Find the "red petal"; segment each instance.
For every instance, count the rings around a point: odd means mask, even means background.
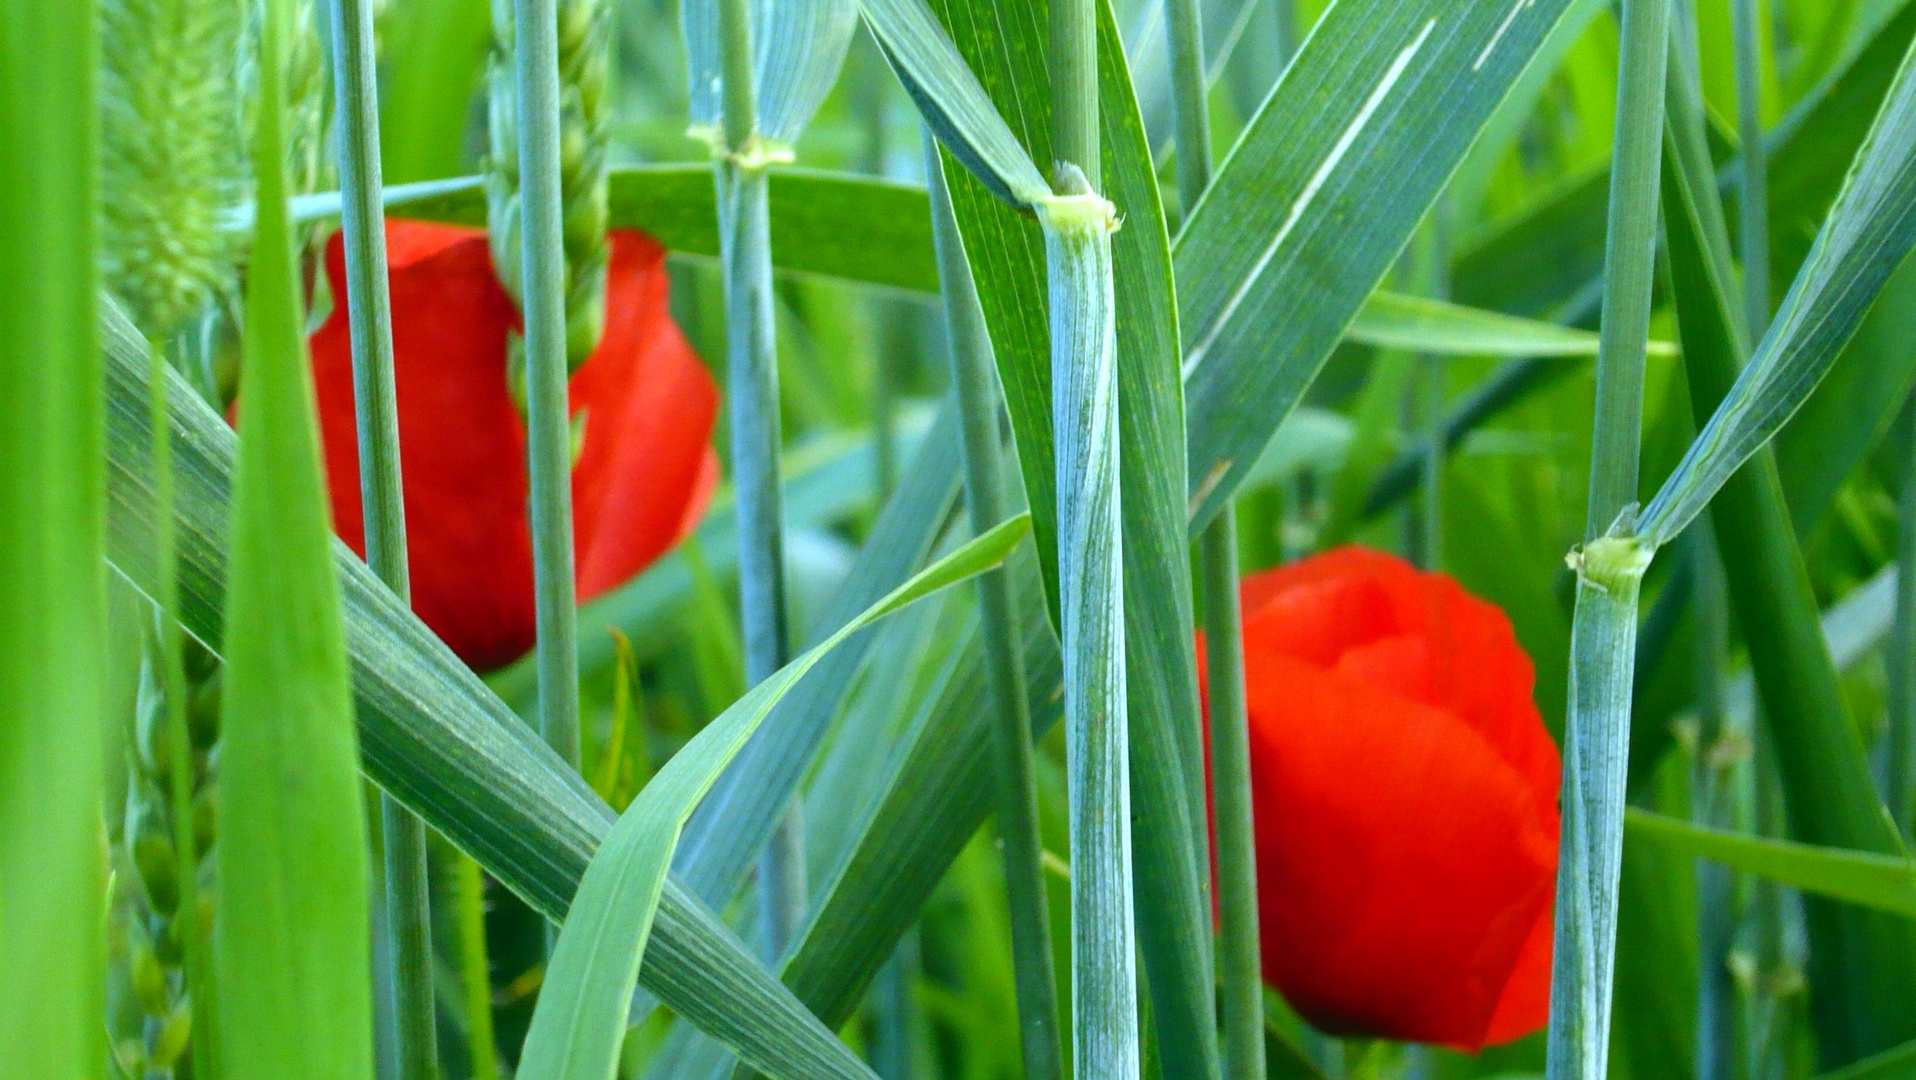
[[[387,222],[402,460],[414,610],[475,669],[486,670],[513,660],[532,645],[534,628],[524,424],[506,389],[507,335],[519,325],[517,310],[494,276],[485,236],[480,230],[394,220]],[[642,570],[697,521],[716,479],[716,461],[706,444],[718,400],[711,380],[669,318],[662,249],[640,233],[614,233],[605,340],[573,377],[572,406],[588,408],[585,439],[573,478],[579,593],[589,599]],[[343,303],[313,337],[312,349],[336,528],[356,550],[363,551],[349,338]],[[345,296],[342,248],[336,236],[328,249],[327,269],[337,296]]]
[[[529,647],[533,634],[532,573],[525,509],[527,489],[523,424],[506,388],[506,339],[518,322],[517,310],[494,277],[486,237],[480,230],[394,220],[387,223],[400,438],[413,608],[466,663],[482,670],[508,662]],[[342,246],[337,235],[328,246],[327,265],[335,296],[342,299],[311,343],[336,528],[355,550],[364,552]]]
[[[708,440],[718,408],[718,394],[709,374],[671,319],[663,248],[634,230],[613,232],[607,287],[607,322],[600,347],[574,377],[571,388],[572,408],[586,411],[584,444],[573,475],[579,597],[588,600],[625,581],[668,549],[700,515],[716,474]]]
[[[1547,908],[1554,865],[1554,837],[1536,818],[1530,785],[1466,725],[1449,713],[1280,655],[1260,657],[1249,672],[1265,974],[1302,1013],[1325,1029],[1470,1047],[1482,1046],[1539,912]]]

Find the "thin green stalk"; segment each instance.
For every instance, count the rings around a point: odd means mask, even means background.
[[[721,262],[725,280],[727,337],[734,485],[737,492],[741,618],[748,689],[778,671],[790,656],[785,605],[782,508],[780,500],[780,423],[775,314],[772,291],[767,166],[758,128],[750,12],[747,0],[718,0],[722,48],[723,144],[714,165],[720,212]],[[767,961],[779,961],[802,919],[806,900],[802,834],[795,804],[785,814],[759,862],[758,883],[760,932]]]
[[[149,417],[152,434],[156,514],[153,536],[158,623],[155,629],[166,724],[166,747],[171,760],[167,792],[177,870],[178,899],[174,916],[183,945],[181,956],[189,988],[203,986],[203,976],[211,965],[199,923],[197,844],[192,810],[195,770],[188,716],[188,689],[179,617],[177,524],[174,519],[175,487],[172,436],[168,417],[167,360],[159,338],[150,340],[149,371],[152,382]],[[190,1052],[193,1064],[204,1069],[213,1065],[206,1038],[194,1038]]]
[[[1905,405],[1903,426],[1908,440],[1904,450],[1902,486],[1898,504],[1899,543],[1897,557],[1898,572],[1895,617],[1886,659],[1889,679],[1888,724],[1884,747],[1883,800],[1906,841],[1916,837],[1916,395]]]
[[[1726,724],[1725,669],[1728,662],[1728,600],[1715,537],[1708,518],[1695,521],[1685,538],[1694,584],[1692,602],[1696,621],[1695,692],[1697,721],[1691,779],[1692,818],[1703,826],[1732,829],[1737,736]],[[1735,874],[1714,860],[1698,859],[1695,865],[1699,962],[1696,1062],[1698,1080],[1726,1080],[1735,1075],[1738,993],[1729,969],[1736,928]]]
[[[1166,0],[1164,12],[1168,39],[1174,146],[1176,155],[1179,201],[1187,215],[1209,185],[1211,173],[1211,144],[1203,53],[1202,29],[1197,0]]]
[[[492,1014],[491,977],[485,922],[484,882],[482,872],[477,862],[462,852],[454,855],[453,866],[461,969],[467,1025],[467,1038],[472,1080],[498,1080],[499,1072]]]
[[[522,205],[523,302],[532,539],[535,584],[540,728],[548,744],[575,770],[580,762],[573,529],[570,483],[570,442],[562,196],[557,18],[554,0],[513,0],[519,135],[518,155]]]
[[[376,61],[372,6],[369,0],[333,0],[331,35],[336,90],[342,218],[365,543],[369,566],[401,601],[410,597],[383,218]],[[394,1036],[400,1080],[432,1080],[438,1073],[426,836],[423,823],[392,796],[382,792],[380,805],[384,866],[387,948],[392,963]],[[155,431],[165,430],[156,416]]]
[[[1742,203],[1739,221],[1739,244],[1749,333],[1753,341],[1763,335],[1770,319],[1769,221],[1766,148],[1763,141],[1761,75],[1761,35],[1758,19],[1758,0],[1731,0],[1738,129],[1741,152],[1741,167],[1738,178]]]
[[[995,733],[997,768],[996,818],[1002,846],[1025,1077],[1029,1080],[1057,1080],[1063,1075],[1056,993],[1034,771],[1027,677],[1017,628],[1021,625],[1008,571],[999,567],[978,578],[981,633]],[[959,404],[964,456],[966,502],[973,535],[980,535],[1006,518],[1002,481],[1004,471],[994,359],[975,284],[952,209],[936,144],[926,133],[926,157],[954,390]]]
[[[1623,0],[1617,123],[1608,214],[1605,282],[1586,542],[1577,556],[1578,588],[1573,625],[1547,1070],[1548,1080],[1597,1080],[1606,1075],[1639,586],[1654,550],[1633,535],[1639,467],[1643,381],[1653,278],[1670,22],[1670,0]]]
[[[1097,36],[1094,3],[1089,0],[1055,0],[1049,6],[1052,89],[1052,187],[1058,195],[1076,195],[1101,189],[1099,117],[1097,89]]]
[[[1266,1072],[1255,850],[1238,581],[1237,521],[1234,501],[1228,501],[1200,536],[1199,559],[1204,599],[1212,755],[1212,784],[1216,827],[1217,897],[1220,924],[1217,963],[1223,1021],[1224,1074],[1230,1080],[1262,1080]],[[1201,21],[1196,0],[1167,0],[1165,11],[1169,49],[1174,128],[1180,200],[1188,213],[1209,185],[1211,152]]]
[[[1260,1080],[1265,1074],[1262,988],[1249,739],[1244,684],[1240,605],[1237,596],[1237,545],[1233,510],[1229,504],[1201,537],[1201,563],[1206,602],[1205,624],[1216,835],[1220,943],[1218,958],[1224,1029],[1225,1074],[1228,1080]]]

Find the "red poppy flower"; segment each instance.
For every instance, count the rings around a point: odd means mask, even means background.
[[[397,397],[413,608],[465,662],[482,672],[511,661],[531,646],[535,635],[524,423],[507,390],[507,335],[521,325],[517,309],[494,276],[484,231],[391,219],[387,224]],[[670,318],[663,249],[641,232],[612,232],[605,330],[600,346],[570,378],[570,411],[584,414],[583,438],[572,473],[577,591],[583,602],[618,585],[656,559],[698,521],[719,471],[708,441],[718,402],[712,379]],[[349,335],[343,302],[310,340],[335,529],[357,551],[364,552]],[[343,249],[337,236],[328,246],[326,264],[335,297],[345,297]]]
[[[1473,1050],[1535,1031],[1547,1018],[1558,815],[1559,757],[1532,701],[1533,669],[1501,610],[1466,593],[1454,580],[1369,549],[1346,547],[1244,579],[1241,588],[1264,975],[1304,1017],[1329,1032],[1438,1043]]]

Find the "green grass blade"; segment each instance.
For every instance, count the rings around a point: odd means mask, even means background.
[[[747,748],[741,752],[686,824],[674,868],[687,886],[717,908],[729,903],[812,763],[873,639],[868,633],[856,637],[821,659],[818,673],[789,692]],[[957,495],[958,434],[955,414],[948,409],[933,425],[827,611],[821,616],[814,645],[856,619],[860,613],[906,580],[926,559],[949,517]]]
[[[1700,826],[1682,820],[1634,808],[1626,813],[1626,829],[1633,838],[1650,841],[1682,855],[1716,860],[1730,867],[1833,900],[1916,920],[1916,869],[1906,856],[1847,850],[1738,834]]]
[[[1018,600],[1002,567],[980,576],[978,603],[990,707],[997,720],[993,749],[997,763],[996,818],[1002,851],[1022,1054],[1027,1080],[1058,1080],[1063,1070],[1050,923],[1044,882],[1025,664],[1015,636]],[[944,165],[935,141],[926,133],[925,144],[935,240],[941,268],[942,302],[953,388],[961,429],[968,523],[976,536],[1005,516],[1003,440],[998,419],[1000,400],[988,332],[944,178]]]
[[[343,544],[335,542],[364,768],[368,777],[393,794],[540,913],[561,920],[592,853],[616,820],[610,808],[387,590]],[[706,1032],[765,1059],[836,1053],[835,1040],[714,914],[676,880],[668,878],[641,983],[682,1016]],[[218,652],[223,640],[227,521],[234,445],[233,432],[175,376],[169,399],[175,428],[183,622],[188,630]],[[117,570],[143,589],[154,581],[150,541],[154,508],[145,342],[112,305],[104,325],[108,382],[108,555]]]
[[[1900,855],[1900,839],[1877,804],[1865,754],[1849,720],[1834,662],[1821,627],[1806,564],[1797,546],[1771,454],[1761,450],[1718,491],[1710,507],[1729,592],[1750,656],[1764,718],[1778,751],[1778,763],[1794,835],[1813,843]],[[1711,188],[1699,190],[1698,175],[1708,176],[1699,126],[1700,107],[1672,108],[1666,231],[1692,401],[1699,412],[1724,399],[1737,377],[1739,360],[1747,349],[1731,276],[1728,235]],[[1825,1064],[1843,1064],[1916,1035],[1916,927],[1813,900],[1805,905],[1812,950],[1813,1013]]]
[[[219,803],[221,856],[216,881],[220,916],[215,943],[223,1075],[370,1080],[373,1070],[369,925],[365,832],[346,653],[290,226],[285,207],[282,58],[287,24],[284,4],[271,0],[261,21],[255,175],[260,208],[248,282],[240,450],[233,483],[231,587],[226,596],[226,625],[230,631],[224,674]]]
[[[1330,8],[1227,159],[1177,239],[1176,260],[1187,394],[1193,419],[1189,460],[1194,520],[1201,526],[1235,489],[1278,424],[1296,403],[1490,117],[1569,6],[1569,0],[1463,6],[1436,0],[1347,0]]]
[[[627,1002],[636,983],[674,849],[683,822],[778,700],[835,646],[865,626],[915,600],[999,564],[1029,529],[1028,518],[1009,520],[920,573],[843,626],[837,633],[753,688],[675,755],[634,801],[588,867],[557,943],[518,1073],[533,1080],[610,1080],[615,1074],[626,1025]],[[772,1077],[866,1075],[862,1066],[847,1050],[835,1067],[807,1068],[795,1061],[745,1059]]]
[[[344,239],[360,483],[368,564],[402,600],[410,596],[384,222],[378,194],[382,191],[377,77],[372,6],[364,0],[335,0],[329,42],[335,78]],[[388,795],[380,803],[385,892],[384,944],[391,959],[390,989],[394,1013],[393,1033],[402,1080],[433,1080],[438,1074],[429,884],[425,831],[418,819]]]
[[[1558,357],[1592,357],[1598,353],[1598,334],[1552,323],[1474,309],[1444,301],[1379,291],[1372,295],[1355,317],[1345,335],[1348,341],[1386,348],[1453,356]],[[1669,342],[1651,342],[1651,355],[1672,356],[1676,351]]]
[[[1656,548],[1634,537],[1633,514],[1639,472],[1646,346],[1651,305],[1671,0],[1628,0],[1622,5],[1616,119],[1606,233],[1604,286],[1584,545],[1572,557],[1577,576],[1564,747],[1563,785],[1546,1074],[1552,1080],[1596,1080],[1606,1075],[1613,1010],[1625,796],[1640,583]]]
[[[1844,1068],[1823,1074],[1816,1080],[1909,1080],[1916,1077],[1916,1041],[1912,1041]]]
[[[1702,508],[1731,475],[1799,409],[1854,334],[1884,284],[1916,239],[1916,75],[1907,56],[1818,240],[1750,364],[1644,514],[1643,534],[1658,543],[1675,536]]]
[[[1184,416],[1176,366],[1177,342],[1170,260],[1151,162],[1112,18],[1106,15],[1099,41],[1104,194],[1121,208],[1126,222],[1111,239],[1115,279],[1117,394],[1124,415],[1118,467],[1123,526],[1126,668],[1130,729],[1137,909],[1143,957],[1165,1071],[1173,1077],[1214,1076],[1218,1068],[1209,909],[1202,762],[1196,695],[1193,610],[1183,476]],[[1057,603],[1057,457],[1043,230],[996,200],[979,182],[947,170],[954,209],[974,274],[1011,419],[1049,601]],[[938,11],[1003,116],[1017,118],[1019,139],[1049,161],[1049,81],[1045,64],[1048,12],[1043,5],[940,0]]]
[[[1025,209],[1050,196],[1051,190],[1033,156],[1014,134],[949,35],[924,0],[859,0],[860,10],[893,69],[944,147],[999,198]]]
[[[99,286],[95,12],[92,3],[54,6],[22,0],[0,10],[0,152],[10,164],[0,171],[0,349],[11,359],[0,367],[0,575],[0,698],[7,702],[0,726],[0,1051],[0,1075],[77,1077],[98,1075],[106,1050],[102,1021],[106,950],[103,934],[105,872],[99,814],[103,793],[105,592],[101,572],[103,501],[100,376],[94,307]]]

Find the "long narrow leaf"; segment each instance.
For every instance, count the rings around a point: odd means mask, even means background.
[[[608,1080],[615,1075],[624,1032],[628,1000],[635,986],[679,832],[687,817],[779,699],[837,645],[862,628],[917,599],[999,564],[1029,529],[1028,518],[1011,519],[920,573],[840,628],[837,633],[750,690],[673,757],[624,814],[589,865],[558,942],[527,1040],[519,1074],[534,1080]],[[776,1074],[791,1063],[748,1059],[757,1068]]]
[[[1901,843],[1876,802],[1865,755],[1851,725],[1833,660],[1823,637],[1808,570],[1794,537],[1772,454],[1764,447],[1717,492],[1710,508],[1728,590],[1749,652],[1765,723],[1779,752],[1778,765],[1794,834],[1813,843],[1899,853]],[[1692,400],[1699,410],[1712,407],[1729,392],[1746,346],[1741,311],[1732,291],[1728,235],[1708,181],[1707,160],[1697,119],[1702,113],[1684,79],[1673,80],[1668,163],[1666,233]],[[1821,1052],[1825,1063],[1842,1064],[1915,1035],[1916,927],[1820,902],[1807,902],[1805,913],[1812,945],[1810,971]]]
[[[0,418],[0,620],[0,835],[0,1076],[96,1076],[106,1050],[101,1023],[106,951],[102,924],[105,878],[97,823],[103,792],[105,595],[100,570],[103,506],[101,377],[94,308],[99,287],[95,5],[14,3],[0,12],[0,159],[0,290]]]
[[[1201,526],[1232,493],[1278,425],[1296,403],[1494,111],[1569,6],[1569,0],[1458,5],[1444,0],[1344,0],[1328,10],[1190,216],[1177,241],[1176,259],[1187,391],[1193,417],[1189,463],[1194,523]]]
[[[1817,242],[1750,364],[1642,517],[1641,533],[1657,545],[1675,536],[1698,513],[1728,478],[1800,408],[1855,332],[1887,279],[1916,241],[1916,73],[1916,64],[1908,54]]]
[[[240,450],[233,483],[231,587],[225,596],[229,642],[224,677],[218,797],[221,828],[217,891],[220,919],[215,941],[221,1070],[224,1075],[369,1080],[373,1074],[369,922],[364,822],[340,602],[292,241],[285,203],[282,60],[287,21],[281,0],[269,0],[261,22],[255,170],[259,208],[248,283]]]
[[[1626,827],[1631,836],[1646,839],[1684,855],[1712,859],[1739,870],[1830,899],[1916,919],[1916,868],[1907,857],[1825,847],[1732,833],[1700,826],[1682,820],[1634,808],[1626,813]]]

